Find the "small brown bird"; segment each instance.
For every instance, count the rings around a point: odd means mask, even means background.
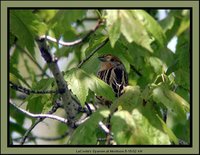
[[[122,96],[124,87],[128,85],[128,77],[124,66],[120,60],[117,57],[110,54],[107,54],[100,57],[99,58],[100,62],[101,61],[100,67],[97,73],[97,75],[98,77],[109,85],[110,85],[114,92],[116,97]],[[112,102],[105,99],[101,96],[96,96],[97,100],[97,104],[105,105],[109,107],[112,103]],[[113,145],[115,142],[114,143],[113,138],[110,134],[106,134],[106,140],[105,144],[109,145]],[[106,122],[106,125],[109,130],[110,132],[111,130],[110,120],[111,118],[111,114],[110,114]]]
[[[99,58],[100,62],[101,61],[100,67],[97,73],[97,75],[98,77],[109,85],[110,85],[114,92],[116,97],[118,97],[122,95],[123,93],[123,88],[128,85],[128,77],[124,66],[120,60],[117,57],[110,54],[107,54],[100,57]],[[108,101],[104,100],[101,96],[97,96],[97,99],[100,100],[101,104],[104,104],[110,106],[110,101]]]

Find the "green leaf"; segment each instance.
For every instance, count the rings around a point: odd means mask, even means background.
[[[52,96],[48,94],[49,95],[43,94],[33,94],[29,95],[26,99],[26,100],[28,103],[26,109],[32,113],[37,114],[44,113],[48,112],[51,108],[53,103],[52,102]]]
[[[184,87],[178,86],[175,91],[175,92],[183,98],[189,103],[190,101],[190,91],[183,88]]]
[[[113,101],[115,98],[114,93],[109,85],[108,85],[103,81],[98,78],[94,75],[87,74],[84,70],[74,68],[76,69],[71,69],[68,73],[67,71],[64,77],[68,84],[70,89],[72,90],[73,94],[75,94],[83,106],[85,102],[88,95],[88,93],[89,89],[96,93],[97,95],[102,96],[109,100]]]
[[[13,107],[11,103],[9,108],[10,112],[10,116],[15,120],[17,124],[22,126],[24,123],[25,118],[25,114],[21,113],[20,113],[16,110],[17,109]]]
[[[128,49],[127,51],[129,56],[130,56],[130,59],[128,59],[130,64],[138,71],[142,76],[139,78],[140,82],[143,78],[144,84],[141,84],[145,86],[148,82],[149,80],[152,76],[153,73],[154,75],[153,68],[149,65],[151,64],[147,63],[148,59],[151,55],[146,49],[140,46],[139,46],[135,43],[131,43],[126,45]],[[133,73],[134,74],[136,75],[135,71],[131,70]],[[139,83],[138,84],[141,86]]]
[[[158,57],[161,61],[162,59],[163,64],[166,64],[168,66],[174,65],[173,64],[175,61],[175,56],[173,52],[169,49],[166,47],[161,49],[160,49],[156,51],[154,52],[156,53],[154,53],[156,57]]]
[[[109,37],[111,44],[111,45],[113,48],[115,44],[118,39],[119,39],[120,35],[120,30],[121,24],[119,16],[118,17],[119,10],[106,10],[107,14],[106,24],[108,31]]]
[[[26,100],[28,103],[26,109],[31,112],[37,114],[38,114],[42,112],[42,109],[43,105],[41,103],[42,95],[34,94],[30,95],[26,98]]]
[[[176,144],[178,144],[178,138],[175,136],[178,134],[174,133],[174,131],[170,129],[162,119],[157,115],[158,120],[159,119],[163,129],[168,135],[172,141]]]
[[[41,18],[43,22],[44,21],[46,23],[47,23],[54,17],[58,10],[51,10],[47,9],[49,10],[44,9],[46,10],[40,9],[38,10],[36,10],[38,11],[34,13]]]
[[[133,15],[132,11],[128,10],[120,10],[119,13],[119,15],[121,23],[121,32],[125,37],[129,43],[133,42],[133,41],[139,45],[147,49],[152,52],[154,52],[153,51],[150,45],[152,42],[152,40],[148,34],[147,30],[146,29],[138,19]]]
[[[182,15],[182,19],[178,30],[177,31],[176,35],[179,36],[188,29],[190,28],[190,10],[182,10],[181,15]]]
[[[138,139],[134,141],[133,139],[135,138],[136,139],[134,136],[135,136],[135,123],[130,113],[126,111],[119,111],[114,114],[111,119],[112,131],[114,134],[114,139],[117,143],[118,144],[122,145],[129,144],[143,144],[147,143],[147,140],[142,137],[143,133],[138,134],[138,137],[140,134],[141,138],[141,142],[138,141]]]
[[[15,48],[12,54],[11,56],[10,54],[10,60],[9,61],[11,66],[17,67],[19,63],[19,60],[21,55],[21,51],[17,48]]]
[[[148,118],[144,116],[144,112],[152,113],[149,108],[141,112],[140,109],[136,108],[134,109],[133,109],[132,113],[130,113],[126,111],[119,111],[115,113],[111,119],[112,129],[112,130],[114,134],[114,139],[117,143],[118,144],[133,144],[146,145],[151,144],[149,145],[162,144],[170,144],[170,140],[168,135],[163,131],[162,126],[156,127],[158,126],[153,126],[156,125],[151,123],[159,123],[159,125],[160,125],[159,120],[154,117],[153,118],[150,122],[148,121],[152,118]],[[154,113],[153,116],[155,116]]]
[[[167,17],[159,22],[162,27],[164,32],[165,32],[166,38],[166,42],[168,42],[175,36],[180,24],[181,19],[180,21],[180,19],[175,17],[173,14],[174,13],[169,13]]]
[[[79,19],[80,19],[84,16],[86,11],[84,10],[61,10],[57,11],[54,17],[49,21],[49,26],[48,24],[49,29],[52,29],[55,34],[55,37],[58,39],[64,34],[68,31],[67,30],[71,29],[73,22],[74,22]]]
[[[149,57],[148,61],[153,68],[155,73],[158,74],[162,74],[164,72],[165,68],[163,63],[159,58],[155,57]]]
[[[177,36],[179,36],[190,27],[190,20],[188,19],[183,19],[181,22],[180,26],[177,32]]]
[[[88,73],[91,74],[96,74],[98,70],[100,60],[99,62],[98,57],[97,51],[92,57],[85,62],[81,68],[82,69]],[[107,37],[101,34],[96,34],[92,36],[90,37],[92,38],[90,38],[88,47],[85,49],[84,54],[85,52],[85,57],[86,57],[91,54],[92,51],[96,48],[103,42],[107,39]],[[105,47],[107,45],[106,43]],[[104,47],[101,48],[104,49]]]
[[[191,139],[190,130],[191,130],[190,125],[190,121],[189,119],[184,122],[185,123],[181,122],[180,122],[179,118],[178,118],[173,114],[175,113],[168,112],[167,118],[167,122],[166,122],[168,127],[171,129],[176,136],[177,137],[180,139],[184,140],[188,142],[189,145],[190,141],[190,137]]]
[[[32,89],[35,90],[47,90],[49,87],[51,90],[51,85],[54,81],[54,78],[49,78],[45,79],[42,79],[37,82],[33,83]]]
[[[167,15],[167,17],[160,21],[159,22],[163,29],[166,35],[167,41],[167,42],[171,40],[174,36],[179,36],[183,32],[189,28],[190,24],[190,18],[189,14],[190,14],[189,10],[170,10],[170,11]]]
[[[92,114],[88,120],[82,124],[76,129],[72,135],[71,139],[67,142],[70,144],[83,145],[95,145],[97,142],[97,138],[103,138],[101,137],[96,137],[99,135],[96,133],[100,132],[101,129],[99,127],[99,122],[108,117],[109,113],[109,111],[104,109],[99,109],[99,110]]]
[[[153,142],[157,141],[159,145],[160,144],[164,143],[165,144],[173,142],[173,143],[178,144],[178,140],[176,136],[173,132],[159,116],[159,115],[155,109],[154,104],[152,102],[148,102],[148,100],[144,108],[141,104],[139,108],[144,117],[147,118],[148,122],[150,123],[153,128],[156,128],[156,130],[154,129],[156,135],[158,135],[158,137],[155,137],[155,138],[151,143],[155,143]],[[150,132],[150,135],[154,136],[153,132],[152,135]],[[160,133],[160,137],[159,135]],[[157,131],[158,130],[160,131]]]
[[[178,63],[178,61],[176,61],[170,66],[169,66],[166,72],[166,75],[169,75],[173,72],[177,71],[180,67]]]
[[[44,23],[39,20],[39,18],[30,11],[24,10],[11,10],[10,13],[10,31],[18,38],[20,43],[21,43],[22,47],[26,47],[32,55],[33,53],[34,55],[34,45],[35,47],[34,41],[37,36],[45,33],[46,29],[46,27]]]
[[[114,47],[114,45],[119,38],[121,32],[128,41],[130,43],[134,41],[137,44],[145,48],[149,51],[153,52],[152,48],[151,47],[151,43],[155,40],[159,47],[164,47],[166,44],[166,38],[164,33],[161,27],[158,23],[158,22],[154,20],[154,18],[149,15],[149,14],[142,10],[107,10],[107,26],[109,37],[111,42],[111,46]]]
[[[96,53],[86,62],[85,62],[81,68],[82,69],[89,74],[93,74],[96,75],[98,70],[100,61],[99,62],[98,56],[100,56]]]
[[[178,61],[178,65],[179,67],[175,72],[176,77],[175,80],[177,84],[183,86],[184,88],[189,90],[190,86],[190,63],[193,63],[191,62],[190,61],[190,48],[189,50],[190,45],[189,36],[189,32],[184,32],[186,33],[182,33],[178,38],[178,42],[176,51],[175,56],[176,60]]]
[[[39,94],[33,94],[29,95],[26,99],[26,100],[28,103],[26,109],[30,112],[36,114],[37,114],[41,113],[44,105],[43,104],[42,102],[41,104],[42,97],[44,97],[43,95]]]
[[[21,85],[18,78],[13,74],[11,73],[9,73],[9,82],[11,82],[18,85]]]
[[[133,108],[137,106],[137,105],[141,103],[141,96],[140,98],[141,94],[140,89],[138,86],[128,86],[124,88],[124,92],[126,92],[116,100],[115,101],[111,106],[111,112],[114,112],[115,111],[117,107],[121,107],[121,109],[126,110],[130,112],[131,112]]]
[[[12,134],[13,132],[17,132],[19,134],[23,136],[27,130],[28,129],[23,128],[23,127],[20,123],[20,125],[16,123],[12,122],[9,122],[10,132],[9,130],[10,133],[8,134]]]
[[[179,117],[179,122],[180,122],[184,123],[186,120],[186,116],[189,111],[190,108],[188,103],[181,97],[177,94],[172,91],[168,90],[167,88],[163,86],[160,86],[156,88],[153,90],[152,96],[153,94],[153,98],[157,103],[161,103],[167,107],[170,112],[174,114],[178,119]]]
[[[137,84],[143,87],[145,87],[148,83],[152,81],[155,76],[156,76],[155,71],[151,63],[149,58],[153,57],[151,53],[146,50],[146,49],[142,47],[137,45],[136,43],[132,43],[127,45],[128,49],[128,54],[130,57],[129,62],[142,76],[139,77],[137,81]],[[134,71],[136,70],[131,69],[131,73],[132,71],[135,75],[139,75]],[[157,66],[154,67],[157,68]]]
[[[87,82],[90,81],[85,78],[88,78],[87,74],[86,74],[80,70],[80,71],[73,69],[66,73],[66,75],[64,77],[68,84],[69,89],[71,89],[73,93],[74,94],[75,94],[83,106],[85,102],[88,94],[88,86]]]
[[[98,33],[99,34],[94,33],[96,34],[92,35],[89,41],[89,45],[85,52],[87,56],[88,55],[90,55],[88,54],[92,52],[91,51],[97,47],[103,42],[107,39],[107,36],[103,35]]]
[[[9,33],[9,50],[11,47],[11,45],[12,47],[15,42],[15,38],[16,39],[14,35],[11,33]]]
[[[149,93],[148,93],[145,89],[143,93],[140,92],[140,88],[137,86],[127,86],[125,89],[125,93],[112,104],[111,109],[111,113],[113,113],[118,106],[118,111],[114,113],[112,117],[111,118],[111,127],[112,131],[114,134],[114,139],[117,143],[118,144],[143,144],[141,145],[150,144],[170,144],[172,140],[173,142],[178,143],[178,142],[177,138],[161,119],[158,115],[152,103],[153,102],[148,102],[147,97]],[[144,100],[145,99],[147,103],[143,104]]]
[[[148,14],[148,13],[142,10],[132,10],[133,15],[137,18],[137,19],[146,29],[155,39],[159,44],[160,47],[164,47],[166,44],[166,38],[164,33],[161,27],[157,21],[155,21],[153,17]]]
[[[17,84],[21,85],[20,81],[21,82],[23,82],[23,84],[24,84],[29,87],[30,87],[26,80],[25,80],[19,72],[17,68],[13,66],[12,65],[11,63],[10,67],[9,80],[14,83]]]
[[[167,31],[172,29],[174,25],[175,21],[175,17],[170,15],[167,16],[167,17],[160,21],[159,22],[159,23],[161,26],[164,32],[166,33]]]
[[[68,47],[64,46],[62,47],[57,49],[55,53],[55,55],[57,58],[61,58],[64,57],[64,58],[68,57],[68,55],[72,52],[73,52],[74,47]]]
[[[39,114],[40,113],[44,113],[49,111],[53,103],[52,104],[53,99],[53,95],[49,94],[30,94],[24,101],[24,102],[27,101],[28,103],[26,109],[33,113]],[[49,78],[47,79],[42,79],[33,85],[31,89],[34,90],[47,90],[52,87],[51,86],[51,85],[54,80],[53,78]]]

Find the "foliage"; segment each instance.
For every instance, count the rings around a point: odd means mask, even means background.
[[[190,10],[172,10],[166,11],[166,17],[161,20],[158,19],[159,11],[155,9],[150,11],[146,10],[18,10],[10,9],[9,14],[10,23],[9,28],[9,46],[10,50],[9,75],[10,81],[21,86],[35,90],[56,90],[55,79],[51,78],[48,68],[41,56],[35,41],[37,37],[45,34],[61,40],[73,41],[86,35],[89,30],[93,29],[98,20],[103,21],[99,27],[87,38],[81,44],[69,47],[62,46],[55,43],[49,42],[51,53],[57,57],[60,69],[63,71],[64,77],[72,94],[80,104],[84,107],[86,102],[93,102],[95,99],[95,95],[99,95],[113,102],[112,106],[109,109],[105,107],[93,112],[89,119],[76,128],[71,136],[58,142],[66,144],[92,144],[96,145],[105,144],[105,142],[98,141],[99,138],[105,138],[106,134],[98,126],[99,121],[105,123],[110,113],[111,115],[111,131],[113,134],[113,140],[118,144],[162,145],[177,144],[179,139],[183,140],[190,145],[190,101],[190,90],[191,86],[190,71],[190,51],[190,14]],[[118,57],[123,63],[129,75],[129,85],[125,89],[125,93],[117,99],[114,94],[109,86],[95,76],[98,69],[99,62],[97,57],[107,53],[113,54]],[[55,100],[60,98],[58,94],[29,94],[24,98],[20,98],[20,93],[10,88],[10,99],[21,105],[28,111],[32,113],[47,113],[51,108]],[[24,127],[27,117],[22,113],[17,114],[14,107],[10,106],[10,136],[14,139],[13,133],[17,133],[22,137],[25,133],[27,129]],[[76,66],[84,59],[108,37],[110,41],[102,47],[79,68]],[[173,37],[177,38],[176,50],[173,52],[167,46]],[[67,130],[66,126],[61,126],[56,124],[55,128]],[[32,119],[33,123],[36,119]]]

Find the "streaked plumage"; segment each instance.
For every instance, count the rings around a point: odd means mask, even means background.
[[[110,85],[114,92],[116,97],[118,97],[122,95],[123,93],[123,88],[128,85],[128,79],[126,71],[124,66],[120,60],[116,57],[110,54],[106,54],[108,55],[104,55],[100,57],[99,58],[99,59],[101,62],[99,70],[97,74],[97,76],[109,85]],[[110,104],[110,102],[104,100],[105,103],[102,103],[103,104]],[[103,102],[103,98],[98,96],[97,99],[101,100]]]

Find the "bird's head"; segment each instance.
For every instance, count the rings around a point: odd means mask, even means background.
[[[117,57],[110,54],[108,54],[98,57],[101,62],[106,62],[118,64],[121,64],[121,62]]]
[[[103,55],[99,57],[98,57],[101,62],[100,69],[101,70],[103,70],[111,68],[119,65],[122,64],[121,62],[117,57],[110,54],[105,54],[107,55]]]

